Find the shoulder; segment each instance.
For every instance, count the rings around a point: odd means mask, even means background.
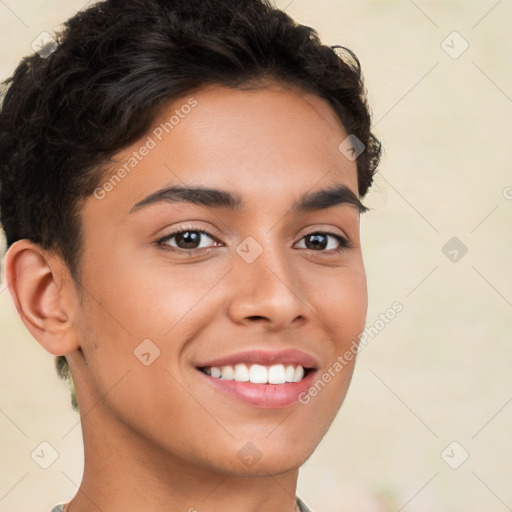
[[[297,503],[301,512],[313,512],[298,496],[296,497]]]
[[[65,504],[59,504],[52,508],[50,512],[63,512]]]
[[[297,499],[297,503],[299,507],[301,512],[313,512],[298,496]],[[58,504],[49,512],[63,512],[65,504]]]

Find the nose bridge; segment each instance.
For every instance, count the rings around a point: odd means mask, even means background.
[[[260,244],[254,237],[247,237],[236,249],[237,255],[235,259],[233,278],[236,282],[230,310],[235,320],[240,321],[248,317],[265,317],[273,323],[284,324],[292,321],[299,316],[304,316],[306,309],[299,285],[300,281],[294,277],[292,262],[285,252],[290,250],[269,234]]]

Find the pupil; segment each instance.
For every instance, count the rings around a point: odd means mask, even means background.
[[[177,236],[177,242],[180,247],[184,248],[197,248],[194,246],[197,245],[199,241],[200,234],[196,232],[193,232],[188,231],[178,234]],[[183,240],[185,245],[184,247],[183,246],[183,244],[179,244],[179,240]]]
[[[320,246],[322,247],[320,248],[325,248],[325,236],[321,234],[312,234],[314,235],[309,235],[306,240],[314,240],[313,244],[306,242],[306,245],[310,248],[314,249],[319,247]],[[321,240],[319,244],[319,239],[323,239],[323,243]]]

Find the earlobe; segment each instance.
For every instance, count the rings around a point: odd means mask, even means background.
[[[40,246],[24,239],[16,242],[8,249],[5,258],[5,279],[17,310],[23,322],[34,338],[49,352],[54,355],[64,355],[79,348],[72,322],[73,312],[70,298],[71,284],[64,271],[63,266],[57,263],[56,258]]]

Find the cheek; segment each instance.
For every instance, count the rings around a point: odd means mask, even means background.
[[[304,401],[309,403],[315,414],[326,419],[325,426],[329,425],[341,405],[348,389],[353,374],[360,334],[364,331],[368,303],[366,278],[363,265],[359,265],[355,267],[339,269],[330,275],[316,276],[315,295],[311,299],[315,305],[315,313],[321,321],[326,338],[323,345],[325,358],[325,366],[317,376],[313,385]]]
[[[192,265],[181,265],[171,264],[164,260],[156,262],[130,279],[130,287],[137,290],[137,300],[122,305],[125,309],[124,315],[129,318],[132,331],[140,337],[153,337],[161,340],[165,346],[173,339],[186,339],[212,320],[221,305],[218,293],[223,278],[230,269],[230,264],[219,260],[202,264]],[[179,350],[176,342],[174,350]]]
[[[94,263],[90,268],[88,279],[92,295],[104,310],[105,315],[99,315],[101,321],[109,324],[108,328],[126,335],[128,332],[133,340],[165,336],[177,323],[195,313],[197,306],[208,291],[219,279],[223,273],[215,262],[205,265],[176,264],[177,259],[172,262],[163,257],[145,259],[145,254],[137,251],[129,246],[120,251],[121,243],[109,252],[108,260],[101,264]]]
[[[331,366],[349,349],[356,350],[360,335],[364,329],[366,319],[368,302],[366,277],[361,258],[355,257],[353,261],[347,261],[347,265],[335,267],[317,266],[313,272],[305,272],[303,268],[294,269],[294,277],[295,290],[304,304],[304,314],[309,318],[309,325],[305,330],[320,336],[316,350],[322,357],[323,365],[327,368]],[[344,362],[343,372],[336,372],[336,378],[329,379],[328,391],[321,393],[322,399],[316,401],[317,405],[322,402],[321,408],[326,407],[323,411],[332,410],[333,405],[348,386],[356,357]]]
[[[344,350],[345,345],[351,343],[363,330],[366,319],[368,302],[366,277],[362,265],[351,267],[341,268],[329,273],[318,271],[314,277],[314,281],[306,285],[312,290],[308,297],[315,309],[316,316],[321,320],[327,336],[333,340],[338,351]]]
[[[210,322],[218,309],[214,303],[215,293],[213,289],[228,269],[213,262],[208,266],[178,265],[171,266],[167,260],[144,262],[112,255],[113,264],[104,264],[95,268],[87,277],[88,287],[87,304],[83,311],[82,334],[84,352],[92,367],[96,388],[103,394],[113,387],[126,373],[130,372],[124,384],[129,386],[132,400],[149,404],[156,403],[161,399],[154,389],[173,389],[172,397],[179,396],[180,388],[169,375],[179,375],[182,370],[183,359],[181,355],[189,340]]]

